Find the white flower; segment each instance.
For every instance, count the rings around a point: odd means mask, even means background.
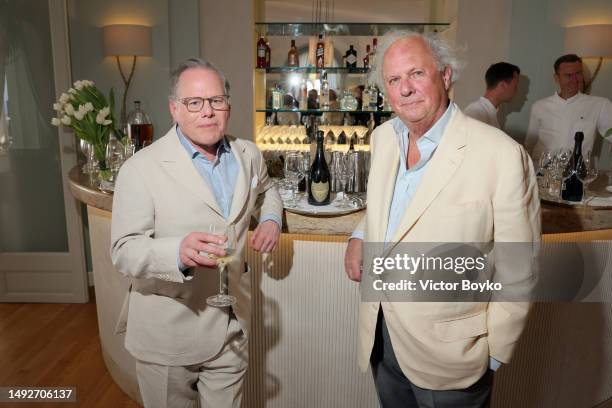
[[[61,123],[67,126],[69,126],[71,124],[71,120],[70,117],[66,116],[63,116],[61,119]]]
[[[73,95],[77,93],[77,92],[74,88],[70,88],[69,90],[68,88],[68,93],[73,94]]]
[[[94,86],[94,82],[89,80],[83,80],[84,86]]]
[[[74,88],[76,88],[78,90],[82,90],[82,89],[84,85],[84,81],[79,81],[81,80],[74,82]]]
[[[54,126],[60,126],[61,122],[60,119],[56,118],[52,118],[51,120],[51,124]]]
[[[72,104],[69,103],[65,105],[65,109],[64,109],[67,115],[74,115],[75,111],[75,110]]]
[[[105,120],[102,124],[106,126],[111,124],[113,122],[110,120]]]
[[[94,110],[93,104],[91,102],[87,102],[84,106],[84,107],[86,111],[86,112],[90,112]]]
[[[99,114],[102,118],[106,118],[109,115],[110,111],[110,107],[107,106],[107,107],[102,108],[99,113]]]
[[[53,104],[53,108],[54,110],[60,112],[58,111],[62,111],[63,107],[63,104],[58,102]]]
[[[79,109],[78,111],[74,113],[74,117],[79,121],[83,119],[86,113],[87,112],[84,112]]]
[[[104,117],[102,117],[99,113],[96,117],[96,123],[99,124],[103,124],[105,120]]]
[[[65,104],[69,101],[70,97],[71,96],[65,93],[62,93],[59,99],[59,102],[63,104]]]

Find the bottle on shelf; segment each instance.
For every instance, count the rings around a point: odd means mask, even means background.
[[[257,68],[265,68],[266,66],[266,41],[264,40],[264,36],[260,36],[258,41],[257,44],[257,65],[256,63]]]
[[[378,110],[378,91],[377,87],[373,84],[371,84],[370,87],[369,103],[369,107],[368,110],[370,111],[374,111]]]
[[[371,93],[371,89],[369,83],[368,85],[367,83],[362,92],[362,111],[369,111],[371,106],[371,104],[370,100],[372,96]]]
[[[323,68],[325,64],[324,63],[325,45],[322,34],[319,34],[318,40],[316,48],[316,67],[319,68]]]
[[[320,92],[319,97],[319,106],[320,110],[329,110],[330,106],[330,92],[329,85],[326,71],[322,75]]]
[[[141,101],[134,101],[134,110],[128,115],[128,136],[134,145],[135,152],[151,144],[153,140],[153,127],[151,119],[149,115],[141,109]]]
[[[271,64],[271,50],[269,41],[266,41],[265,46],[266,46],[265,51],[265,66],[266,68],[270,68]]]
[[[316,139],[317,145],[315,157],[310,169],[309,179],[308,198],[309,204],[317,206],[326,205],[330,203],[330,173],[325,158],[324,143],[324,135],[323,131],[317,131]]]
[[[577,202],[582,201],[583,195],[583,184],[578,177],[578,167],[583,159],[581,150],[584,137],[583,132],[576,132],[574,139],[575,139],[575,144],[572,156],[563,174],[564,177],[561,190],[561,197],[563,200]]]
[[[272,109],[281,109],[282,105],[283,98],[283,94],[282,90],[277,83],[275,86],[272,92]]]
[[[353,46],[354,45],[349,45],[349,48],[344,55],[345,65],[346,68],[356,68],[357,66],[357,53]]]
[[[288,61],[287,65],[291,67],[295,67],[299,66],[299,56],[296,45],[295,46],[295,41],[296,40],[292,39],[290,49],[288,53]]]
[[[373,40],[371,52],[370,57],[370,65],[375,65],[376,61],[377,43],[377,39],[376,36]]]
[[[369,69],[370,67],[370,53],[371,53],[370,49],[370,45],[368,44],[366,47],[366,51],[365,55],[363,59],[363,68],[365,69]]]
[[[302,79],[300,87],[299,98],[298,97],[299,110],[307,110],[308,108],[308,92],[307,88],[306,79]]]

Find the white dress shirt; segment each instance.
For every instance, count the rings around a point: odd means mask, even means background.
[[[596,130],[601,135],[605,135],[606,131],[612,127],[612,102],[606,98],[579,93],[572,97],[565,100],[556,93],[551,96],[535,102],[532,107],[525,145],[532,158],[536,161],[544,151],[553,151],[563,148],[572,149],[574,145],[574,134],[581,130],[584,134],[584,140],[582,146],[582,151],[592,150],[595,140]]]
[[[500,127],[497,117],[497,108],[492,104],[490,100],[483,96],[482,95],[479,99],[471,103],[465,108],[463,112],[467,115],[475,119],[488,124],[497,128],[501,128]]]

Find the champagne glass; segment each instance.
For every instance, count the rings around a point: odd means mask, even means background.
[[[298,187],[298,183],[304,178],[303,161],[302,155],[297,152],[289,152],[285,159],[284,168],[285,178],[290,182],[291,186],[291,197],[287,204],[292,207],[295,207],[297,204],[296,195],[296,191]]]
[[[111,137],[107,145],[106,150],[106,157],[105,155],[106,164],[111,173],[111,177],[109,181],[114,183],[118,174],[120,166],[124,163],[125,153],[124,146],[115,137]]]
[[[342,193],[342,197],[340,201],[336,204],[336,207],[344,209],[350,207],[349,201],[346,194],[346,187],[349,179],[351,175],[349,165],[348,154],[341,153],[337,156],[338,158],[332,163],[332,168],[336,178],[340,184],[340,189]]]
[[[234,226],[229,226],[225,229],[211,225],[209,228],[209,233],[217,235],[224,235],[228,238],[221,246],[225,251],[226,255],[221,257],[211,254],[207,255],[212,259],[216,259],[218,262],[219,278],[219,293],[215,295],[209,296],[206,300],[207,304],[214,307],[229,307],[237,303],[237,298],[227,293],[227,283],[228,279],[227,270],[227,265],[233,261],[236,250],[237,241]]]

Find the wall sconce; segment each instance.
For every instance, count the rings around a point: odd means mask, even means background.
[[[596,24],[592,25],[587,25],[567,27],[565,31],[565,53],[573,53],[583,58],[598,58],[598,63],[590,81],[585,84],[585,93],[594,81],[603,63],[603,58],[608,58],[612,57],[612,24]]]
[[[126,100],[129,87],[133,77],[136,64],[136,60],[138,56],[151,56],[152,52],[151,33],[151,27],[138,25],[122,24],[103,26],[104,47],[106,56],[115,56],[118,68],[124,83],[124,91],[122,101],[121,114],[120,118],[123,125],[127,124],[126,109]],[[127,78],[121,66],[120,60],[121,56],[132,57],[132,66]]]

